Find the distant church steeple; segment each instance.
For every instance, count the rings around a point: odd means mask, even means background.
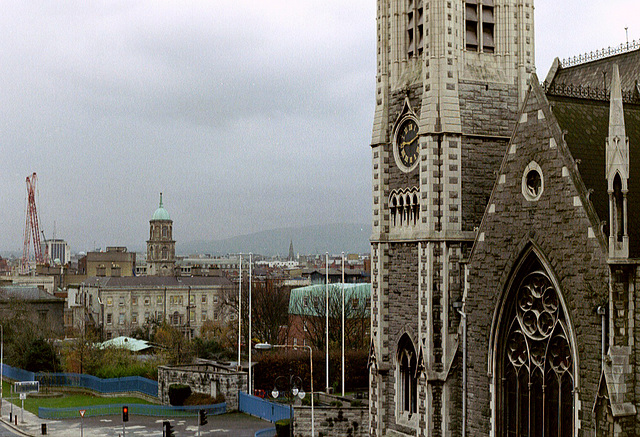
[[[629,170],[629,141],[626,135],[620,77],[618,65],[614,63],[611,89],[609,123],[609,132],[606,142],[606,177],[607,181],[610,207],[609,248],[609,258],[629,258],[629,246],[627,226],[627,201]]]
[[[290,261],[294,261],[295,255],[294,257],[294,252],[292,240],[291,239],[290,243],[288,259]]]

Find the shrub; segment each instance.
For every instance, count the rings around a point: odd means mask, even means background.
[[[288,437],[290,434],[290,420],[288,419],[281,419],[283,420],[276,421],[275,424],[276,432],[278,437]]]
[[[215,398],[207,394],[199,393],[193,393],[184,401],[184,405],[207,405],[223,403],[225,402],[225,398],[223,394],[218,394]]]
[[[191,394],[191,387],[187,385],[183,384],[171,384],[168,391],[170,404],[174,406],[180,406],[185,405],[185,401]]]

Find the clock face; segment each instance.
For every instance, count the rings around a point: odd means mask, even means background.
[[[402,165],[405,167],[410,168],[417,162],[419,152],[418,147],[418,128],[417,124],[413,119],[409,119],[401,124],[397,132],[396,139],[397,157]]]

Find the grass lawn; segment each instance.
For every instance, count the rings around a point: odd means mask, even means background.
[[[151,402],[135,397],[100,397],[88,394],[64,393],[62,397],[42,398],[27,397],[24,402],[24,406],[26,410],[37,415],[38,411],[38,407],[53,408],[82,407],[85,406],[115,404],[123,403],[132,404],[151,404]],[[3,400],[9,400],[15,405],[21,407],[21,401],[18,394],[13,394],[13,399],[8,399],[11,394],[9,382],[3,382]]]

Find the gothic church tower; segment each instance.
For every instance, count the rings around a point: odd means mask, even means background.
[[[160,193],[160,201],[158,209],[155,211],[150,222],[150,238],[147,242],[147,276],[170,276],[174,275],[175,263],[175,240],[172,239],[172,230],[173,222],[170,218],[168,211],[163,207],[162,193]]]
[[[527,90],[529,76],[534,70],[533,2],[529,0],[377,0],[377,66],[376,105],[371,146],[373,158],[372,312],[370,363],[370,436],[460,436],[462,431],[461,408],[460,342],[459,329],[461,317],[457,310],[463,291],[462,264],[472,244],[516,120],[516,114]]]

